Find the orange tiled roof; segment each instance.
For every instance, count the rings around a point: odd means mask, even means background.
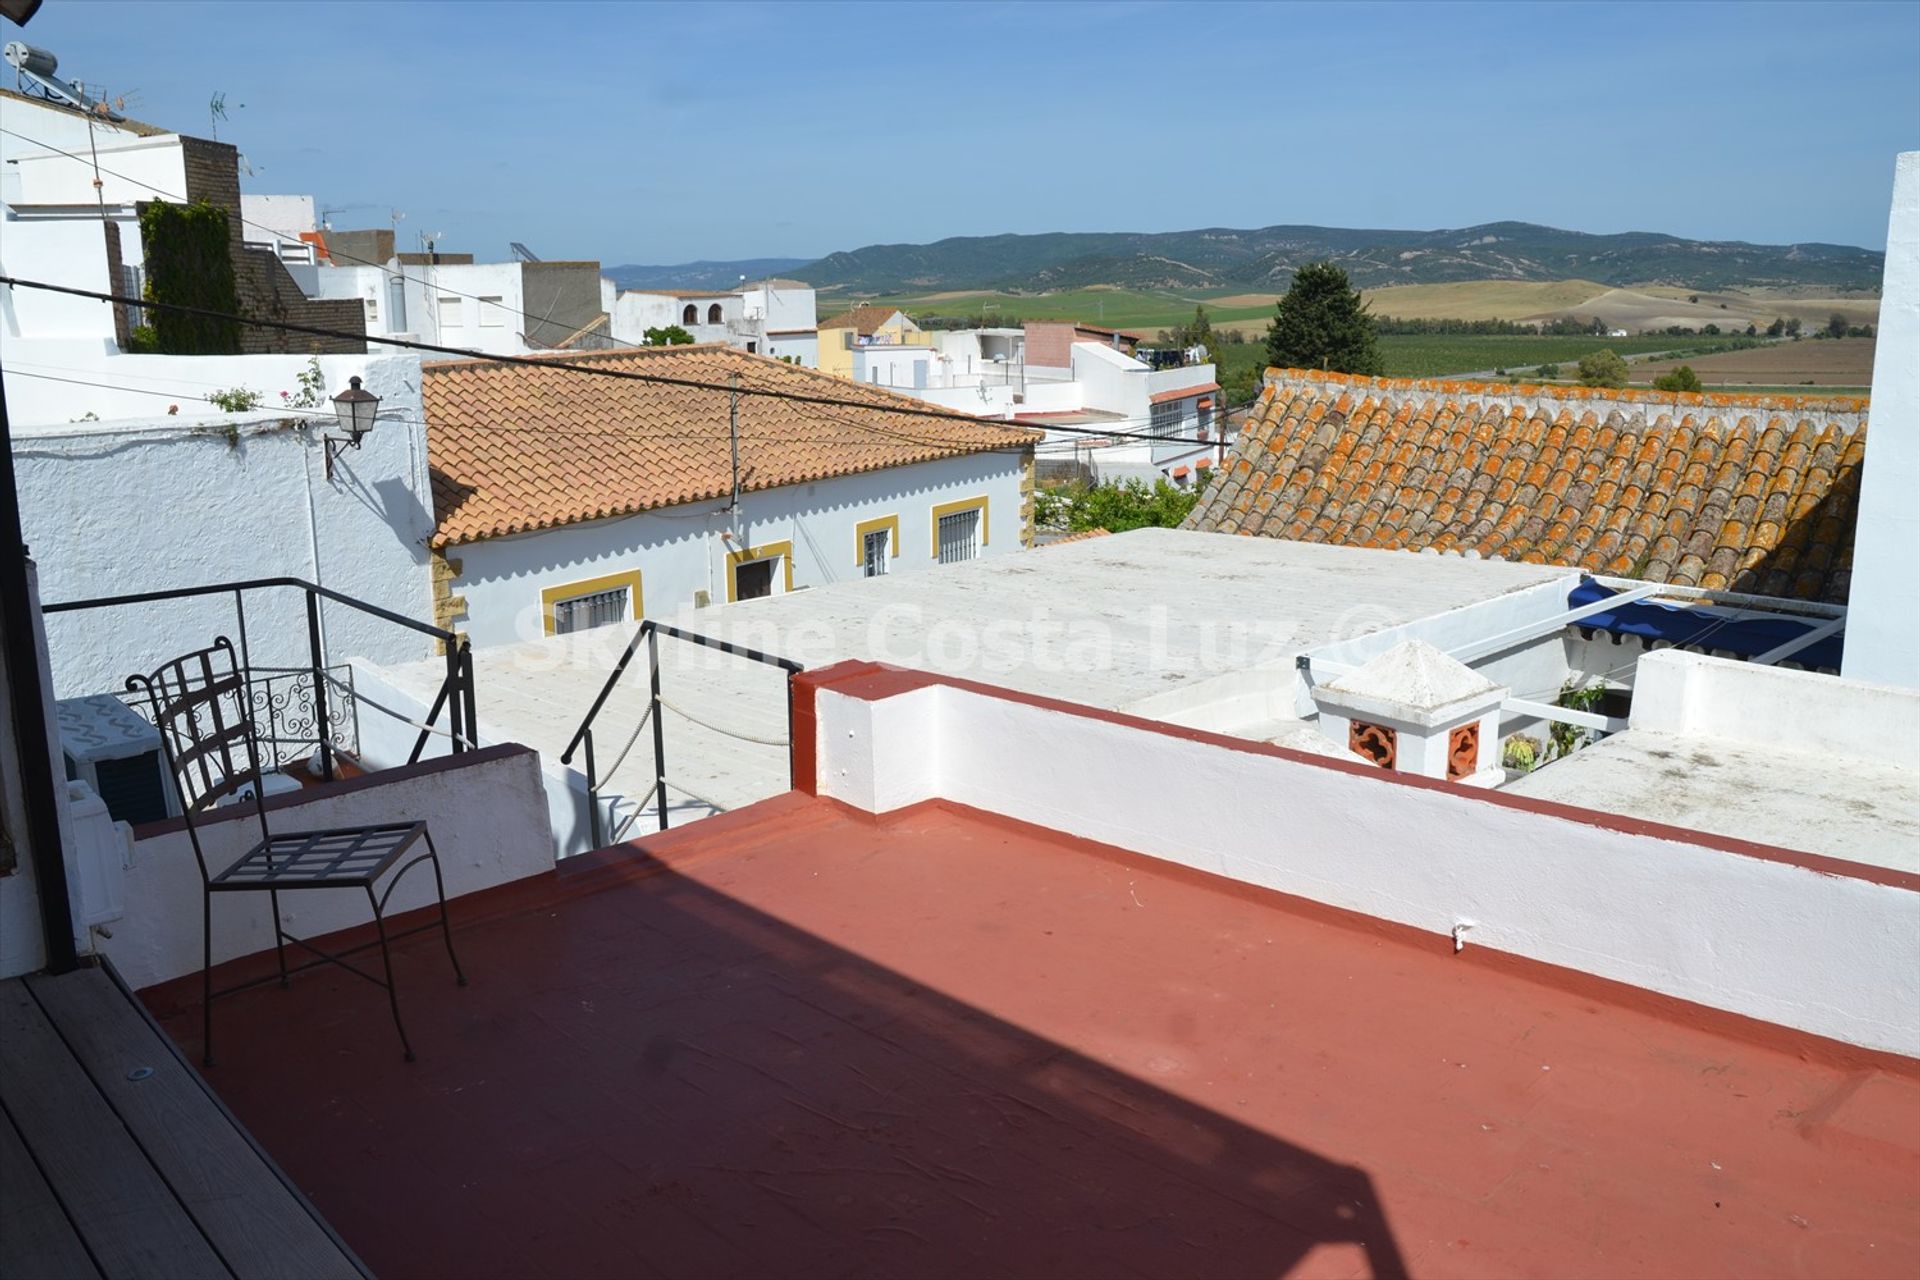
[[[1205,499],[1186,520],[1189,528],[1374,548],[1453,551],[1703,587],[1834,602],[1846,600],[1868,407],[1865,399],[1703,394],[1370,378],[1296,370],[1269,370],[1266,390]]]
[[[898,308],[867,305],[856,307],[848,311],[818,322],[817,330],[852,328],[861,336],[871,336],[898,312]]]
[[[725,496],[732,486],[728,392],[584,374],[566,369],[474,360],[430,363],[424,367],[423,389],[437,525],[434,545],[466,542]],[[743,491],[755,491],[996,449],[1024,450],[1042,436],[1036,431],[983,421],[926,416],[931,406],[882,390],[718,345],[683,346],[565,354],[563,362],[723,385],[736,375],[742,387],[860,402],[857,406],[819,405],[755,395],[739,397],[739,452]]]

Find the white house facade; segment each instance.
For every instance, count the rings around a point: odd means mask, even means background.
[[[1031,462],[1037,431],[927,410],[911,400],[715,344],[584,353],[567,362],[610,373],[475,361],[428,364],[423,381],[436,500],[433,619],[484,647],[704,606],[719,607],[860,577],[924,570],[1010,552],[1031,544]]]
[[[457,569],[450,588],[465,600],[466,619],[458,624],[476,646],[491,646],[709,604],[720,606],[758,595],[777,595],[864,577],[932,569],[942,564],[942,523],[947,525],[944,553],[952,559],[985,558],[1025,546],[1023,470],[1000,455],[982,453],[760,491],[743,496],[737,514],[724,499],[446,547],[443,554]]]

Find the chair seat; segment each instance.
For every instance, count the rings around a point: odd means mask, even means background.
[[[256,844],[251,850],[208,883],[211,891],[356,887],[371,885],[427,830],[424,821],[362,827],[277,833]]]

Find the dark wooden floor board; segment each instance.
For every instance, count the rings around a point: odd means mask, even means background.
[[[204,1088],[104,972],[85,968],[57,977],[37,976],[27,980],[30,991],[111,1106],[144,1149],[145,1154],[236,1276],[300,1280],[340,1280],[360,1272],[209,1096]],[[136,1080],[128,1076],[140,1068],[152,1072]]]
[[[183,1280],[187,1277],[227,1277],[231,1274],[115,1112],[89,1079],[21,979],[0,982],[0,1082],[8,1113],[102,1272],[116,1280]]]
[[[10,1119],[0,1110],[0,1276],[37,1280],[98,1280],[100,1274]]]

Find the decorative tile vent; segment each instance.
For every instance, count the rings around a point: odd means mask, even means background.
[[[1500,710],[1508,691],[1425,641],[1406,640],[1312,691],[1321,735],[1353,755],[1382,768],[1478,786],[1492,786],[1504,777],[1496,762],[1488,768],[1479,743],[1498,739]]]
[[[1478,771],[1480,731],[1479,722],[1459,726],[1450,731],[1448,738],[1447,776],[1449,780],[1460,780],[1471,776]]]
[[[1349,721],[1348,745],[1350,752],[1369,760],[1382,768],[1393,769],[1396,761],[1397,735],[1393,728],[1357,720]]]

